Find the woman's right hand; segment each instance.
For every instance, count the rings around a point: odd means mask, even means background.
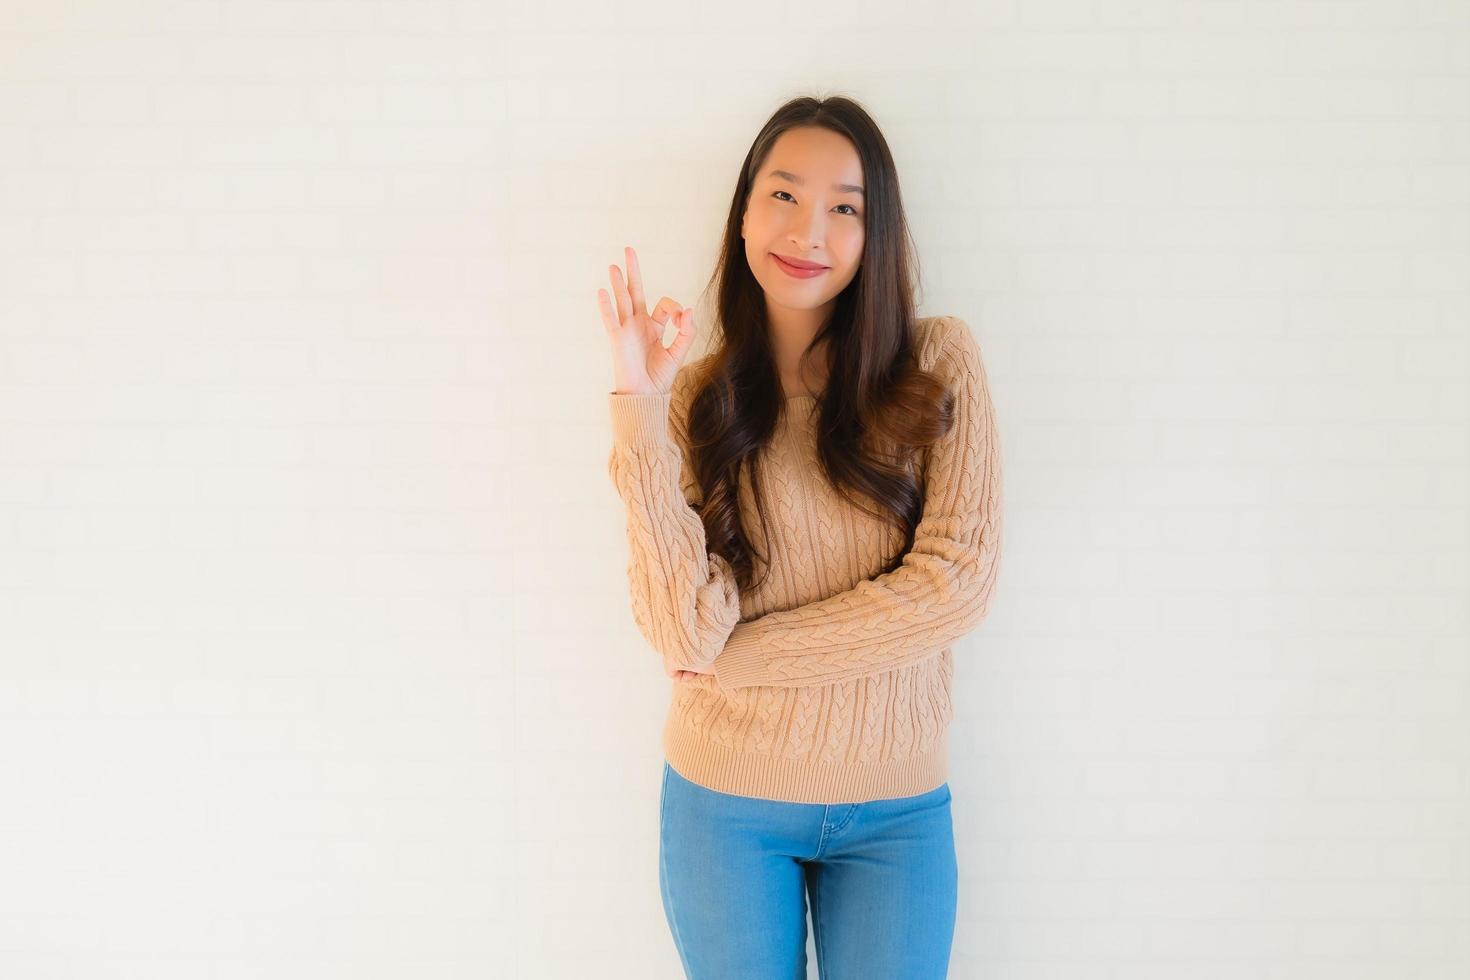
[[[612,350],[614,373],[614,392],[621,394],[642,394],[668,392],[695,336],[693,312],[665,295],[650,314],[646,309],[640,270],[635,252],[629,245],[625,250],[628,272],[626,285],[620,268],[615,264],[608,267],[613,295],[616,299],[616,311],[612,308],[607,290],[599,289],[597,295],[603,322]],[[663,328],[672,314],[679,332],[666,350],[662,345]]]

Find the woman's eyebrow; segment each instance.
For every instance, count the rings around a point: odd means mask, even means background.
[[[804,179],[787,171],[775,168],[767,173],[767,177],[782,178],[800,186],[805,184]],[[864,189],[860,185],[844,184],[834,184],[833,189],[842,192],[850,192],[865,196]]]

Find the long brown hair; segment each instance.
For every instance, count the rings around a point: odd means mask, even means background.
[[[708,286],[717,294],[713,351],[702,360],[688,409],[687,429],[692,471],[701,493],[699,509],[710,553],[726,558],[743,590],[751,587],[756,552],[770,569],[768,549],[755,550],[742,525],[738,490],[741,467],[747,466],[765,541],[766,513],[760,502],[760,449],[769,442],[787,405],[770,346],[764,293],[747,262],[740,228],[755,178],[778,135],[793,127],[822,126],[846,137],[855,147],[862,165],[866,219],[862,257],[854,279],[837,295],[833,312],[802,356],[803,365],[824,338],[827,342],[826,388],[816,399],[818,456],[826,479],[851,505],[904,530],[905,544],[884,569],[894,570],[912,545],[924,498],[915,460],[918,450],[944,435],[953,423],[953,395],[938,377],[920,369],[914,359],[916,254],[901,202],[896,170],[888,145],[871,116],[854,100],[836,95],[825,99],[798,97],[782,105],[762,127],[747,153],[732,197],[719,258]]]

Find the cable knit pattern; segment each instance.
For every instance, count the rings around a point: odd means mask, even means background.
[[[970,327],[956,317],[931,317],[917,323],[915,342],[919,365],[940,375],[955,393],[955,425],[921,456],[925,497],[913,546],[894,571],[878,574],[904,543],[898,530],[849,505],[824,481],[815,447],[816,401],[811,395],[790,398],[772,443],[762,449],[762,475],[772,567],[765,583],[742,594],[725,559],[708,553],[685,436],[696,365],[681,367],[669,392],[644,395],[608,394],[613,436],[608,473],[626,507],[629,556],[627,570],[635,624],[671,668],[697,670],[706,676],[676,683],[662,741],[668,761],[685,777],[717,791],[796,802],[856,802],[926,793],[947,779],[946,734],[952,715],[953,642],[984,620],[994,590],[1001,551],[1001,448],[984,365]],[[757,525],[749,475],[741,474],[740,503],[747,529]]]

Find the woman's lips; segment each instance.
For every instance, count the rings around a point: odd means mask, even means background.
[[[775,253],[770,253],[778,266],[782,271],[795,278],[806,279],[812,278],[829,270],[825,267],[810,269],[797,267],[785,261]]]

